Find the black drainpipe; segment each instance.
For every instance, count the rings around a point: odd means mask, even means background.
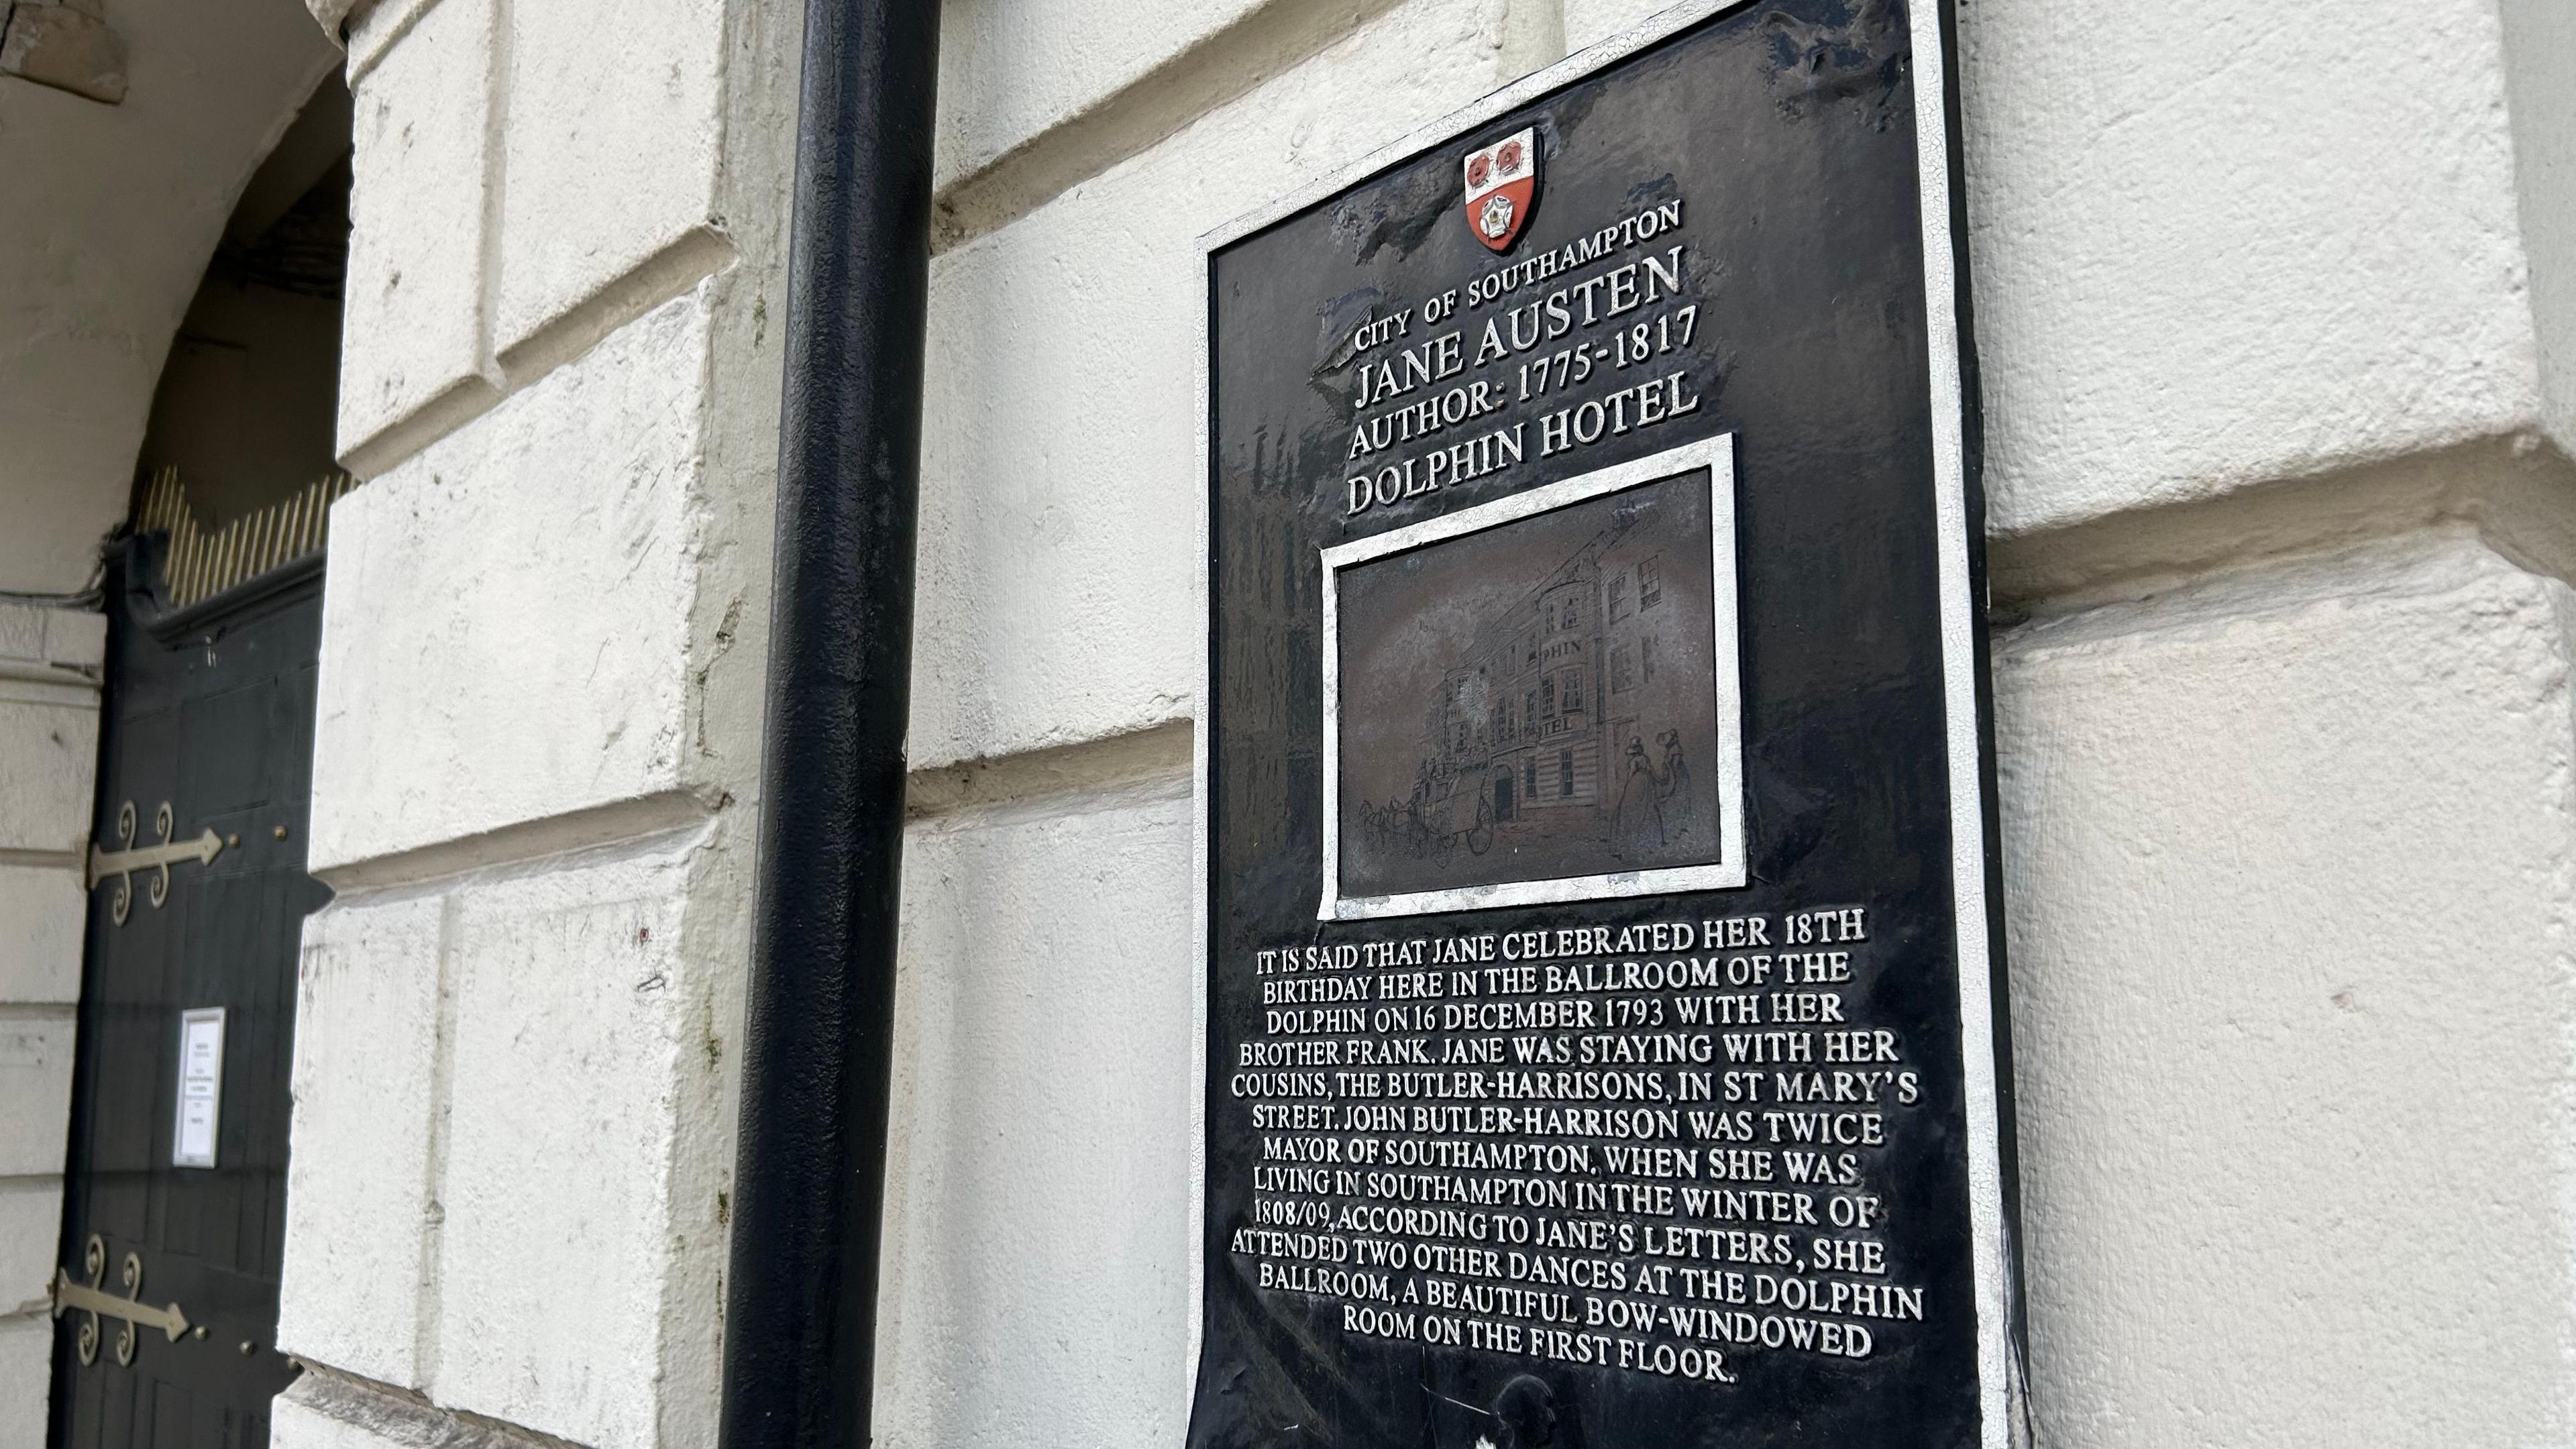
[[[725,1449],[860,1449],[870,1441],[905,787],[938,21],[937,0],[807,0],[787,288],[768,705],[724,1340],[720,1445]]]

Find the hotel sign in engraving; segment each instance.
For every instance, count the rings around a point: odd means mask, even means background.
[[[2001,1447],[2018,1408],[2008,1129],[1979,599],[1982,582],[1940,10],[1779,0],[1689,7],[1499,95],[1331,185],[1216,237],[1209,259],[1207,440],[1209,637],[1201,730],[1205,1165],[1192,1449],[1285,1445],[1450,1449],[1679,1445]]]

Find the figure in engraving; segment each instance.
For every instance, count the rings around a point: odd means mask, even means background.
[[[1624,858],[1642,858],[1667,841],[1662,818],[1664,787],[1648,758],[1641,740],[1631,737],[1626,747],[1627,766],[1616,810],[1613,839],[1614,849]]]
[[[1689,837],[1695,825],[1696,796],[1692,790],[1689,769],[1678,730],[1667,730],[1658,738],[1663,750],[1660,797],[1661,805],[1660,817],[1666,843],[1678,843]]]

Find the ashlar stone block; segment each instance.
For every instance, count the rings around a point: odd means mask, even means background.
[[[491,163],[489,118],[496,24],[494,0],[437,0],[354,83],[352,227],[345,297],[337,449],[370,472],[387,430],[428,414],[429,430],[443,426],[444,415],[486,406],[496,390],[483,318],[484,260]]]
[[[437,1121],[444,898],[418,895],[384,902],[344,897],[308,919],[299,971],[285,1246],[279,1337],[285,1351],[393,1385],[419,1389],[426,1378],[418,1353],[423,1279],[433,1265],[438,1217],[433,1149]]]
[[[25,667],[35,674],[54,676],[71,685],[95,681],[104,653],[105,615],[77,609],[0,603],[0,662]]]
[[[723,132],[720,115],[725,58],[723,0],[546,0],[510,6],[506,128],[494,341],[505,362],[517,347],[658,258],[679,250],[678,291],[725,256],[711,214]]]
[[[2072,1449],[2132,1449],[2221,1440],[2250,1449],[2561,1443],[2575,1430],[2570,1265],[2576,1227],[2566,1022],[2576,1015],[2564,944],[2576,839],[2569,589],[2511,566],[2472,538],[2436,536],[2022,626],[1997,639],[1995,685],[2033,1390],[2040,1442]]]
[[[46,1288],[54,1270],[59,1236],[61,1179],[51,1175],[0,1179],[0,1322],[15,1313],[45,1313]]]
[[[2247,11],[2219,0],[2124,8],[2114,16],[2040,0],[1985,0],[1959,9],[1961,89],[1991,526],[2018,534],[2536,426],[2544,419],[2532,283],[2539,278],[2540,327],[2576,348],[2576,282],[2551,286],[2568,267],[2527,251],[2525,225],[2547,238],[2571,235],[2564,187],[2525,175],[2517,214],[2517,173],[2570,153],[2559,118],[2576,112],[2576,88],[2545,42],[2510,51],[2489,0],[2378,1]],[[1566,0],[1567,45],[1580,49],[1652,17],[1664,0]],[[2563,5],[2508,5],[2543,42]],[[2508,54],[2524,79],[2507,111]]]
[[[1224,28],[1261,9],[1265,0],[1186,0],[1149,7],[1103,6],[1084,0],[951,0],[942,7],[936,182],[943,186],[978,171],[1013,149],[1068,121]]]
[[[46,610],[24,605],[0,605],[0,661],[18,665],[34,665],[43,663],[45,655]]]
[[[2490,0],[2380,0],[2248,9],[2220,0],[2189,0],[2104,11],[2034,0],[1994,0],[1961,10],[1965,150],[1992,527],[2020,533],[2537,425],[2541,405],[2499,21]]]
[[[50,1319],[39,1316],[0,1319],[0,1449],[38,1449],[45,1444],[50,1381],[50,1354],[54,1336]]]
[[[917,825],[907,839],[903,952],[877,1399],[881,1432],[891,1444],[955,1446],[1177,1443],[1184,1427],[1195,1078],[1190,809],[1183,778],[1160,788],[1054,800],[1046,810],[964,815]]]
[[[0,1122],[0,1177],[60,1174],[64,1168],[76,1024],[70,1007],[0,1007]]]
[[[700,535],[701,407],[706,314],[695,293],[672,300],[336,506],[326,595],[314,777],[313,868],[327,875],[334,867],[680,788],[683,782],[689,615]]]
[[[714,1202],[673,1203],[674,1167],[681,1152],[730,1142],[729,1123],[698,1067],[715,1053],[706,966],[682,954],[688,872],[702,836],[695,832],[606,856],[465,886],[456,898],[454,1060],[450,1077],[436,1363],[429,1394],[440,1405],[509,1421],[599,1449],[646,1449],[686,1406],[667,1403],[676,1395],[711,1394],[718,1311],[690,1289],[712,1281],[727,1249]]]
[[[97,741],[97,708],[85,704],[47,703],[0,697],[0,848],[77,854],[89,835]]]
[[[68,866],[11,866],[0,866],[0,1004],[71,1004],[78,1000],[87,896],[79,870]]]
[[[96,671],[104,660],[106,623],[105,616],[84,611],[48,609],[44,613],[45,662],[57,667]]]

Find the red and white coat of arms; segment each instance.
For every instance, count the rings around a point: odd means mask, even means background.
[[[1521,233],[1533,211],[1538,181],[1540,156],[1534,128],[1526,128],[1464,157],[1465,209],[1471,232],[1486,246],[1497,254],[1506,251]]]

